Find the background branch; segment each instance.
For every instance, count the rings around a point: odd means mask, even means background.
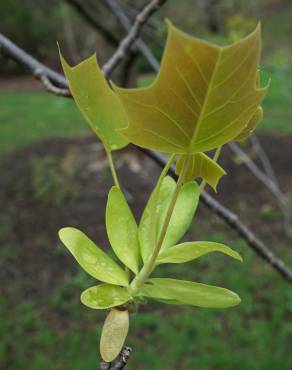
[[[291,222],[292,214],[288,201],[279,187],[273,170],[270,162],[265,152],[255,134],[253,134],[251,139],[254,147],[257,149],[257,154],[263,166],[265,173],[261,170],[251,158],[235,141],[228,144],[230,148],[241,160],[244,164],[251,172],[271,193],[275,197],[283,216],[284,227],[287,237],[291,236],[289,231]],[[125,13],[118,0],[104,0],[108,6],[127,31],[130,27],[130,21]],[[159,72],[159,62],[155,58],[147,46],[143,42],[143,47],[139,46],[138,49],[151,66],[155,72]]]
[[[109,9],[115,16],[124,28],[129,32],[131,29],[131,23],[130,21],[124,12],[123,8],[120,5],[117,1],[113,0],[104,0],[105,4],[107,5]],[[139,38],[138,38],[135,43],[135,44],[137,48],[142,54],[154,70],[157,71],[159,70],[159,63],[151,51],[144,42],[144,41]]]
[[[106,78],[108,78],[110,74],[118,64],[122,60],[125,55],[127,51],[133,44],[139,36],[141,29],[143,26],[151,16],[154,13],[167,1],[165,0],[153,0],[145,6],[140,13],[136,16],[135,21],[129,30],[128,34],[126,36],[120,43],[114,54],[112,56],[103,66],[102,70]]]
[[[208,208],[214,212],[240,235],[255,252],[265,260],[288,281],[292,282],[292,272],[280,258],[276,257],[269,247],[250,230],[244,223],[240,221],[239,217],[222,205],[210,195],[205,192],[202,195],[202,201]],[[68,88],[65,78],[60,74],[52,70],[38,61],[30,55],[21,49],[4,36],[0,34],[0,46],[5,52],[8,55],[19,63],[27,67],[39,80],[41,76],[46,76],[49,81],[62,88]],[[120,44],[117,50],[104,68],[107,77],[112,70],[122,59],[128,48],[130,48],[138,36],[141,28],[147,20],[165,1],[151,1],[141,12],[136,18],[136,21],[128,34]],[[141,149],[147,156],[155,160],[159,165],[164,166],[164,157],[149,150]],[[57,94],[51,88],[50,92]]]
[[[284,225],[286,229],[287,233],[288,233],[291,220],[291,210],[288,202],[286,198],[279,188],[277,184],[260,169],[256,164],[240,147],[237,143],[233,142],[229,142],[228,145],[231,150],[237,155],[238,155],[244,164],[253,174],[270,192],[275,198],[283,215],[284,221]]]
[[[115,46],[119,45],[119,39],[109,30],[100,22],[97,19],[97,17],[95,17],[92,9],[87,8],[86,3],[87,5],[87,3],[81,0],[82,1],[74,0],[66,0],[67,3],[82,17],[95,29],[100,32],[101,35],[111,44]]]

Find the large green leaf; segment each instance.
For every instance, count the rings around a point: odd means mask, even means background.
[[[91,287],[82,292],[81,297],[81,302],[85,305],[90,308],[97,309],[104,309],[121,305],[132,299],[128,292],[124,287],[108,284],[101,284],[96,286]]]
[[[154,217],[154,195],[155,189],[148,202],[143,213],[139,227],[139,237],[143,261],[146,262],[153,251],[155,244],[159,237],[176,185],[175,181],[171,177],[167,176],[163,180],[158,197],[158,200],[156,210],[156,224],[155,226],[156,232],[154,236],[151,230],[153,217]],[[191,223],[198,204],[199,196],[199,190],[198,185],[194,182],[190,182],[183,185],[181,189],[170,221],[169,226],[162,245],[162,249],[175,244],[185,233],[188,229]]]
[[[125,113],[121,103],[118,98],[109,86],[102,73],[97,63],[95,54],[74,67],[69,66],[69,65],[60,53],[60,57],[64,72],[69,84],[70,90],[79,109],[93,130],[103,143],[107,150],[115,150],[126,146],[129,142],[117,130],[127,126],[127,121]]]
[[[129,314],[127,310],[111,309],[111,310],[106,318],[102,331],[100,343],[100,351],[102,359],[107,362],[112,362],[119,354],[123,346],[128,332],[129,326]]]
[[[263,107],[259,106],[247,124],[244,128],[234,139],[235,140],[240,141],[244,141],[255,129],[258,124],[262,121],[263,117]],[[256,86],[259,87],[260,85],[260,72],[258,69],[257,73]]]
[[[135,220],[124,196],[121,190],[114,185],[109,193],[106,211],[106,227],[110,243],[118,258],[135,273],[138,274],[139,262],[139,251],[138,228]]]
[[[180,31],[168,22],[168,37],[159,73],[153,84],[147,88],[125,89],[114,87],[122,101],[128,116],[129,126],[121,132],[132,142],[140,146],[170,153],[191,153],[204,152],[225,144],[239,134],[251,119],[266,93],[267,88],[260,89],[256,87],[257,69],[259,63],[261,40],[260,26],[244,39],[225,47],[220,47],[192,37]]]
[[[190,261],[199,258],[199,257],[212,252],[219,252],[223,253],[240,261],[242,261],[242,257],[238,253],[227,246],[223,244],[214,242],[202,241],[198,241],[196,242],[187,242],[179,244],[162,251],[157,259],[157,263],[182,263]]]
[[[256,111],[249,121],[248,123],[245,127],[240,133],[240,134],[235,137],[234,140],[240,141],[244,141],[255,129],[258,124],[262,121],[263,117],[263,110],[261,106],[259,107],[258,107]]]
[[[59,236],[64,245],[66,246],[80,265],[88,274],[101,281],[111,284],[126,286],[128,285],[128,277],[124,270],[120,267],[104,252],[91,240],[81,231],[75,228],[69,227],[64,227],[59,232]]]
[[[223,168],[220,166],[213,160],[209,157],[203,153],[196,153],[191,156],[184,178],[185,182],[193,180],[199,177],[206,181],[215,191],[218,183],[222,176],[226,174]],[[177,161],[175,170],[178,175],[181,173],[185,159],[185,155],[181,155]]]
[[[142,287],[141,294],[155,299],[172,300],[188,305],[210,308],[222,308],[231,307],[239,304],[241,300],[237,294],[224,288],[193,282],[166,278],[153,278],[147,280],[146,287],[149,283],[152,287],[150,291]]]

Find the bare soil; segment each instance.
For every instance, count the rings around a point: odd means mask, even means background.
[[[2,257],[0,264],[0,278],[3,283],[16,280],[22,280],[22,294],[27,297],[49,294],[59,281],[72,272],[75,266],[59,245],[57,233],[60,228],[66,226],[74,226],[80,228],[103,247],[107,246],[107,239],[104,227],[104,213],[108,191],[112,182],[106,159],[102,147],[93,136],[74,139],[51,139],[11,154],[2,159],[0,163],[0,202],[1,206],[0,221],[0,252]],[[222,179],[215,197],[240,215],[254,231],[268,241],[271,246],[273,240],[285,240],[281,218],[274,199],[258,180],[242,165],[236,164],[230,150],[225,148],[220,163],[229,174]],[[151,190],[159,173],[158,166],[132,146],[122,151],[116,162],[121,181],[136,217],[139,218]],[[283,191],[291,198],[292,170],[292,137],[275,137],[265,135],[260,137],[262,143],[270,158]],[[200,205],[199,212],[203,230],[216,233],[216,228],[220,223],[217,217]]]

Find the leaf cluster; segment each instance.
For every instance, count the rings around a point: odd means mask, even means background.
[[[224,288],[169,278],[151,278],[151,274],[157,266],[167,263],[186,263],[213,252],[219,252],[241,261],[240,255],[228,246],[218,243],[206,241],[180,242],[193,220],[202,190],[207,182],[215,191],[220,178],[226,173],[217,161],[222,146],[231,140],[244,140],[262,119],[261,102],[268,89],[259,87],[258,68],[260,53],[260,25],[247,37],[229,46],[220,47],[192,37],[177,29],[168,21],[168,36],[159,73],[149,87],[126,89],[107,83],[93,55],[75,67],[71,67],[60,54],[62,64],[74,99],[81,112],[103,144],[109,157],[114,179],[116,178],[110,152],[124,147],[130,142],[136,145],[170,154],[169,161],[162,173],[148,201],[138,225],[117,180],[109,192],[106,210],[106,227],[110,245],[118,260],[114,260],[80,230],[70,227],[61,229],[58,236],[84,270],[101,283],[85,290],[81,295],[81,302],[92,309],[112,309],[106,319],[101,339],[101,353],[104,360],[110,362],[116,357],[125,340],[129,325],[129,312],[134,311],[139,304],[151,299],[168,304],[187,305],[212,308],[223,308],[235,306],[241,301],[238,295]],[[177,182],[166,175],[176,158]],[[216,149],[215,157],[211,158],[209,152]],[[198,185],[196,178],[202,178],[202,183]]]

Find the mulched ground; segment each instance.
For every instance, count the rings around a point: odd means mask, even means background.
[[[2,282],[22,281],[23,294],[27,297],[48,294],[75,266],[65,254],[61,253],[58,244],[57,231],[64,226],[74,226],[83,230],[103,247],[107,246],[107,239],[104,228],[104,212],[108,190],[112,183],[105,156],[102,147],[93,136],[74,139],[51,139],[6,156],[0,163],[0,243],[1,247],[0,278]],[[255,231],[269,242],[285,239],[282,225],[275,201],[259,181],[242,165],[237,164],[230,150],[225,148],[220,163],[230,175],[223,178],[218,188],[218,192],[215,196],[224,204],[237,212]],[[156,164],[132,147],[122,151],[116,162],[122,183],[136,217],[140,215],[159,172]],[[259,137],[272,163],[282,189],[288,196],[292,196],[291,186],[292,182],[292,137],[272,137],[267,135]],[[206,228],[215,233],[218,219],[202,206],[199,211]],[[266,211],[269,216],[263,223],[263,218],[258,216]]]

